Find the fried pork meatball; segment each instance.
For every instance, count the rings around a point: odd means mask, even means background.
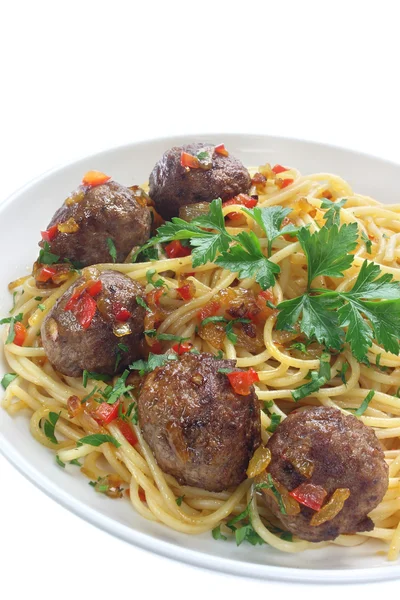
[[[56,211],[47,228],[49,231],[55,224],[59,226],[54,236],[49,242],[50,251],[64,259],[80,263],[81,266],[112,262],[108,240],[111,239],[116,248],[116,262],[123,262],[134,246],[140,246],[148,240],[150,234],[151,218],[148,208],[138,202],[134,191],[114,181],[91,187],[81,187],[65,201],[63,205]],[[43,247],[44,240],[39,245]]]
[[[388,469],[380,444],[373,431],[352,415],[346,415],[336,409],[328,407],[311,407],[301,411],[292,412],[280,425],[267,443],[272,455],[272,459],[267,469],[273,480],[291,492],[304,483],[321,486],[326,493],[322,507],[328,502],[337,489],[347,489],[350,493],[338,515],[318,525],[313,525],[310,521],[317,511],[300,503],[300,512],[294,515],[282,514],[276,499],[268,490],[262,489],[265,500],[269,507],[287,529],[302,539],[317,542],[335,539],[339,535],[372,530],[374,525],[371,519],[367,516],[381,501],[387,489],[388,483]],[[264,472],[257,478],[257,482],[266,482],[268,474]]]
[[[181,483],[217,492],[237,485],[246,478],[246,469],[250,459],[260,442],[260,409],[254,389],[246,396],[235,394],[225,373],[219,373],[220,369],[235,369],[235,361],[215,359],[211,354],[197,354],[186,353],[177,361],[172,361],[156,369],[147,376],[138,400],[138,410],[139,422],[145,438],[163,471],[172,475]]]
[[[247,193],[251,186],[251,179],[247,170],[240,161],[231,155],[225,156],[215,153],[213,144],[199,143],[194,143],[178,147],[173,147],[165,153],[155,166],[150,176],[149,182],[150,186],[149,195],[155,203],[157,211],[166,219],[177,216],[181,206],[204,202],[210,202],[216,198],[220,198],[225,201],[241,193]],[[207,152],[210,158],[209,169],[197,168],[187,168],[181,165],[181,155],[182,151],[194,156]]]
[[[88,310],[84,305],[73,304],[72,309],[67,309],[67,305],[73,295],[85,281],[83,277],[77,280],[61,297],[47,315],[42,325],[41,332],[42,340],[46,355],[56,370],[68,376],[80,376],[83,370],[92,371],[111,375],[122,370],[133,361],[139,358],[139,344],[143,334],[145,309],[137,304],[136,297],[144,298],[143,286],[122,274],[112,270],[102,272],[99,276],[102,290],[93,298],[96,303],[94,315],[87,329],[81,325]],[[121,336],[121,329],[128,328],[128,333]]]

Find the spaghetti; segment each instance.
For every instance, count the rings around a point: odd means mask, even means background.
[[[78,275],[72,276],[58,289],[38,289],[32,276],[9,285],[15,294],[12,316],[22,313],[22,323],[28,330],[23,346],[11,342],[4,345],[5,358],[15,377],[7,387],[2,405],[11,415],[27,408],[31,411],[30,430],[36,440],[56,453],[61,466],[72,461],[81,465],[81,471],[93,481],[98,492],[104,478],[115,477],[117,491],[124,489],[136,511],[144,518],[156,521],[183,533],[190,534],[217,531],[219,537],[233,534],[225,523],[249,508],[252,527],[261,539],[278,550],[292,553],[327,545],[323,543],[314,544],[298,539],[288,540],[254,488],[252,480],[248,478],[235,489],[217,493],[181,485],[171,476],[162,472],[137,425],[131,425],[137,439],[135,444],[130,443],[114,422],[104,426],[104,431],[118,441],[117,445],[107,442],[97,446],[75,443],[93,432],[90,422],[70,415],[67,404],[72,395],[82,400],[96,388],[105,389],[105,382],[90,380],[84,388],[82,379],[62,376],[54,370],[40,344],[40,329],[44,318]],[[374,430],[383,447],[389,468],[389,486],[382,503],[369,514],[376,525],[372,531],[340,536],[330,543],[343,546],[354,546],[374,537],[389,544],[388,559],[395,560],[400,552],[400,399],[397,394],[400,387],[400,358],[373,343],[368,353],[370,365],[360,364],[347,349],[336,355],[329,384],[301,400],[298,404],[330,406],[351,414],[358,408],[371,389],[376,392],[359,419]],[[383,205],[371,198],[354,193],[347,182],[337,176],[325,173],[303,176],[293,168],[284,173],[291,183],[280,188],[275,180],[268,180],[259,195],[258,207],[278,206],[291,208],[291,221],[297,226],[309,225],[311,231],[318,231],[323,224],[321,206],[325,197],[337,201],[345,199],[340,214],[341,224],[356,222],[365,242],[359,241],[353,263],[342,278],[319,277],[317,287],[345,291],[351,288],[365,259],[380,264],[382,272],[391,274],[400,282],[400,205]],[[157,332],[188,338],[198,351],[218,354],[215,346],[198,335],[198,313],[222,290],[227,290],[235,281],[237,275],[210,262],[193,269],[191,256],[138,263],[96,265],[100,271],[114,269],[143,284],[147,292],[153,289],[145,275],[152,268],[168,290],[162,301],[167,315]],[[306,377],[310,370],[319,368],[321,350],[310,350],[306,360],[301,352],[291,349],[294,337],[275,329],[276,314],[272,311],[265,323],[262,347],[257,353],[235,344],[225,336],[223,352],[225,358],[236,360],[237,366],[256,369],[259,379],[256,389],[259,400],[269,403],[269,413],[261,411],[262,440],[265,444],[271,435],[271,414],[279,415],[282,420],[293,407],[292,388],[307,383]],[[302,295],[307,287],[306,258],[297,239],[280,237],[275,240],[271,261],[280,266],[281,272],[272,291],[276,303]],[[263,248],[268,244],[265,236],[239,204],[222,208],[225,216],[234,211],[243,215],[239,226],[228,219],[226,230],[230,233],[254,230]],[[184,302],[176,292],[183,279],[194,287],[194,296]],[[252,277],[240,281],[240,288],[247,290],[260,289]],[[46,434],[43,425],[53,414],[54,440]],[[250,169],[251,176],[257,169]]]

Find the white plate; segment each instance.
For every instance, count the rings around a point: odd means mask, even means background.
[[[143,548],[188,563],[235,574],[278,579],[317,582],[350,582],[383,580],[400,577],[400,563],[390,563],[379,553],[386,548],[373,541],[354,548],[334,547],[292,555],[280,553],[267,546],[253,547],[247,544],[236,547],[235,542],[214,541],[209,533],[193,537],[180,534],[164,526],[147,521],[136,514],[127,501],[116,501],[95,493],[76,467],[68,466],[64,471],[56,465],[53,453],[36,443],[29,433],[27,415],[21,415],[11,418],[4,410],[0,410],[0,433],[1,448],[5,455],[24,475],[54,499],[81,517],[114,535]],[[399,192],[400,166],[372,157],[333,147],[302,141],[264,136],[214,134],[186,136],[153,140],[109,150],[81,160],[46,174],[21,189],[0,205],[0,221],[2,225],[0,240],[0,254],[3,258],[0,276],[0,316],[6,315],[12,302],[7,289],[8,282],[30,271],[38,250],[37,246],[40,230],[45,228],[54,212],[89,169],[104,171],[122,184],[129,185],[147,180],[153,166],[165,150],[174,145],[196,141],[224,142],[229,151],[249,166],[268,162],[295,166],[305,174],[319,171],[336,173],[348,180],[357,192],[364,193],[384,202],[400,202]],[[6,368],[3,361],[0,365],[0,378]]]

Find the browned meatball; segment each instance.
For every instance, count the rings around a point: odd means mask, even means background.
[[[149,194],[156,206],[157,211],[166,219],[177,216],[181,206],[202,202],[210,202],[216,198],[220,198],[225,201],[241,193],[247,193],[251,185],[251,179],[247,170],[240,161],[231,155],[223,156],[214,152],[214,145],[203,143],[194,143],[178,147],[174,147],[166,152],[154,167],[149,180],[150,187]],[[208,152],[211,159],[210,169],[194,168],[187,169],[181,165],[181,155],[182,151],[195,156],[202,152]]]
[[[388,483],[388,468],[384,458],[384,454],[373,431],[352,415],[346,415],[336,409],[328,407],[311,407],[301,411],[294,411],[280,424],[268,443],[272,458],[267,470],[275,481],[283,485],[287,490],[292,491],[304,482],[323,487],[327,493],[324,504],[328,501],[337,488],[347,488],[351,494],[344,503],[342,510],[333,518],[319,525],[311,525],[310,520],[317,511],[300,504],[300,514],[290,516],[281,513],[275,498],[264,491],[265,500],[270,508],[281,521],[284,527],[301,538],[314,542],[335,539],[338,535],[372,530],[374,525],[371,519],[367,516],[381,501],[387,489]],[[258,481],[266,481],[266,472],[258,476]]]
[[[74,292],[85,280],[81,277],[64,293],[46,317],[42,325],[41,332],[44,349],[49,360],[58,371],[69,376],[79,376],[85,370],[111,375],[123,369],[139,356],[139,345],[144,329],[145,309],[137,304],[136,297],[144,297],[143,286],[122,274],[112,270],[102,272],[99,277],[103,289],[94,297],[98,307],[90,324],[86,330],[80,323],[72,310],[66,310],[66,306]],[[115,334],[115,328],[121,325],[115,316],[123,307],[132,315],[124,322],[132,332],[120,337]]]
[[[238,484],[246,478],[246,469],[250,459],[260,442],[260,414],[258,402],[254,389],[246,396],[235,394],[225,373],[219,373],[220,369],[235,369],[235,361],[215,359],[212,355],[187,353],[177,360],[156,369],[147,376],[138,400],[138,410],[139,422],[146,440],[153,452],[159,465],[163,471],[172,475],[181,483],[217,492]]]
[[[70,225],[70,233],[64,233],[58,230],[55,236],[50,242],[50,251],[64,259],[80,263],[81,266],[112,262],[109,245],[107,239],[111,239],[116,249],[116,262],[123,262],[134,246],[140,246],[148,240],[150,234],[151,218],[148,208],[138,203],[134,191],[114,181],[110,181],[104,184],[93,187],[82,187],[72,194],[56,212],[50,222],[47,229],[55,225],[62,224]],[[43,240],[39,245],[43,246]]]

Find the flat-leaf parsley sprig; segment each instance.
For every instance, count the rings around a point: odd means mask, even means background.
[[[198,217],[189,222],[177,217],[157,228],[157,235],[150,240],[133,255],[132,259],[133,263],[140,253],[154,245],[166,243],[175,240],[188,240],[192,248],[192,263],[194,269],[214,260],[218,266],[238,273],[239,278],[254,277],[264,291],[275,284],[275,277],[280,271],[279,266],[267,258],[264,254],[257,236],[252,232],[242,232],[237,235],[232,235],[226,230],[221,199],[215,199],[210,204],[209,214]],[[275,229],[279,226],[279,218],[275,221],[274,238],[285,233],[294,232],[295,228],[284,229],[280,232]],[[284,211],[281,221],[287,215],[287,209],[278,208]],[[263,221],[270,222],[265,217]],[[263,211],[272,209],[258,209]]]
[[[312,289],[312,283],[317,276],[343,277],[345,271],[351,267],[355,257],[351,254],[358,242],[358,228],[356,222],[340,227],[335,223],[330,227],[325,227],[312,234],[306,229],[300,229],[297,236],[308,261],[308,281],[306,293],[296,298],[282,302],[277,307],[279,311],[276,325],[277,329],[292,330],[300,319],[300,330],[310,339],[314,337],[328,349],[340,351],[345,340],[358,361],[367,362],[367,353],[374,339],[387,351],[398,355],[400,350],[400,283],[393,280],[392,274],[382,274],[379,265],[365,259],[352,290],[345,292],[316,289]]]

